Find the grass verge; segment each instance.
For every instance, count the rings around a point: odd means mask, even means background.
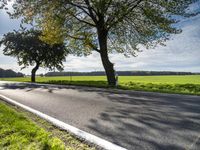
[[[176,76],[120,76],[119,79],[119,84],[117,88],[119,89],[130,90],[144,91],[157,92],[166,93],[185,94],[196,95],[200,95],[200,75],[190,75],[186,76],[182,75],[178,75]],[[107,84],[105,76],[74,76],[72,81],[71,82],[69,77],[37,77],[36,79],[38,83],[56,84],[67,85],[75,85],[82,86],[97,87],[110,88]],[[28,77],[26,78],[1,78],[0,80],[9,81],[11,81],[30,82],[30,78]]]
[[[200,84],[157,84],[149,83],[143,84],[145,83],[139,83],[130,82],[123,84],[119,86],[119,88],[124,89],[132,90],[143,91],[157,92],[164,93],[183,94],[194,95],[200,95]]]
[[[127,82],[119,84],[115,89],[132,90],[140,91],[159,92],[164,93],[183,94],[196,95],[200,95],[200,84],[170,84],[152,83],[141,83],[133,82],[129,81],[131,82]],[[86,86],[91,87],[108,88],[114,88],[109,86],[108,86],[106,81],[75,81],[57,80],[49,80],[51,81],[37,82],[39,83],[54,84],[65,85],[69,85]]]
[[[15,107],[0,100],[0,149],[5,150],[19,150],[23,149],[32,150],[94,150],[95,148],[90,147],[77,139],[68,133],[57,128],[52,125],[44,120],[41,119],[31,113],[25,111],[20,108]]]

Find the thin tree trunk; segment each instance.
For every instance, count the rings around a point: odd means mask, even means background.
[[[32,69],[31,76],[31,82],[35,82],[36,80],[35,81],[36,72],[39,68],[40,64],[38,63],[36,63],[36,66]]]
[[[100,54],[103,66],[105,70],[107,78],[108,84],[111,86],[116,86],[115,72],[113,63],[111,63],[108,56],[107,43],[107,36],[108,32],[105,30],[98,30],[98,35],[100,50]]]

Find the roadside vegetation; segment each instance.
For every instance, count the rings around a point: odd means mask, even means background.
[[[119,77],[119,81],[118,88],[121,89],[131,90],[148,91],[158,92],[169,93],[190,94],[195,95],[200,95],[200,75],[179,75],[175,76],[121,76]],[[67,76],[64,76],[60,77],[37,77],[37,82],[40,83],[60,84],[65,85],[78,85],[87,86],[98,87],[102,87],[106,88],[109,87],[106,81],[106,77],[104,76],[72,76],[74,77]],[[29,77],[25,77],[27,78],[1,78],[0,80],[11,81],[29,82],[31,81]]]
[[[35,150],[75,150],[79,149],[80,150],[84,149],[85,150],[89,150],[94,149],[95,148],[91,148],[85,144],[82,143],[75,138],[73,137],[69,134],[56,128],[49,123],[41,119],[30,113],[15,107],[7,104],[4,102],[0,100],[0,149],[11,150],[18,150],[22,149]]]

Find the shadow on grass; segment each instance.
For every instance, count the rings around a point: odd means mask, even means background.
[[[40,82],[43,83],[53,84],[64,85],[70,85],[85,86],[98,87],[102,87],[106,88],[109,87],[106,81],[75,81],[61,80],[52,80],[45,82]]]

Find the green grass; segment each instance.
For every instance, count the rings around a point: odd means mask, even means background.
[[[70,150],[83,149],[87,150],[95,148],[90,148],[86,145],[77,140],[67,133],[56,128],[51,125],[45,121],[41,119],[40,119],[32,114],[19,109],[0,101],[0,149],[5,150],[19,150],[23,149],[28,150]]]
[[[179,75],[175,76],[120,76],[119,79],[119,84],[118,88],[123,89],[135,90],[146,91],[161,92],[168,93],[172,93],[189,94],[200,95],[200,75]],[[100,87],[109,87],[107,86],[106,77],[104,76],[74,76],[72,77],[72,81],[70,81],[70,77],[66,76],[67,77],[37,77],[37,82],[42,83],[62,84],[71,85],[82,85]],[[30,78],[3,78],[0,80],[13,81],[30,82]]]
[[[200,75],[178,75],[176,76],[120,76],[119,79],[119,83],[123,83],[134,82],[147,83],[151,83],[162,84],[160,83],[169,84],[200,84]],[[73,76],[72,79],[72,81],[106,81],[106,77],[104,76]],[[62,77],[38,77],[36,78],[37,82],[47,82],[51,80],[57,81],[59,80],[70,81],[70,77],[66,76]],[[30,77],[25,77],[27,78],[0,78],[0,80],[13,81],[30,82]]]

